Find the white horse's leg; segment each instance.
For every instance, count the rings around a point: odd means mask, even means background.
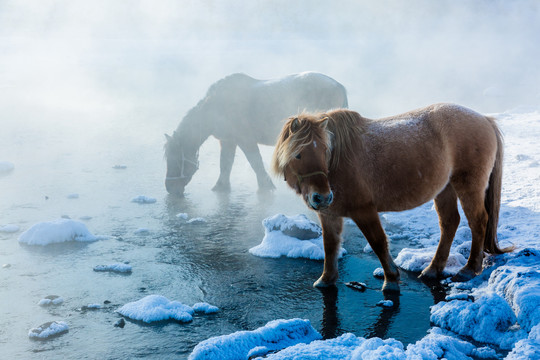
[[[258,183],[259,189],[264,190],[274,190],[275,187],[270,177],[266,171],[264,166],[260,152],[257,144],[253,142],[249,143],[238,144],[244,153],[248,161],[256,174]]]
[[[218,179],[215,185],[211,190],[218,191],[229,191],[231,187],[230,182],[230,177],[231,171],[233,164],[237,145],[233,142],[224,140],[220,140],[221,147],[220,158],[220,174]]]

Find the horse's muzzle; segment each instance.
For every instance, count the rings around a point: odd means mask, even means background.
[[[168,193],[175,196],[182,197],[184,193],[184,189],[185,187],[179,181],[175,180],[168,180],[168,178],[165,182],[165,186]]]
[[[321,210],[325,209],[329,207],[333,201],[333,193],[331,190],[327,195],[321,194],[314,192],[309,196],[308,201],[310,207],[315,210]]]

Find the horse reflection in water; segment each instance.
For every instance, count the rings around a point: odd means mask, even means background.
[[[167,161],[166,188],[169,193],[182,196],[185,187],[190,181],[198,168],[198,150],[208,137],[212,135],[220,141],[221,148],[220,159],[220,175],[212,190],[221,191],[230,190],[230,175],[237,146],[242,150],[257,176],[258,185],[260,190],[271,190],[275,188],[264,166],[257,144],[273,145],[283,124],[282,120],[301,111],[324,111],[336,108],[348,107],[345,88],[341,84],[329,77],[320,73],[306,72],[274,80],[257,80],[243,74],[235,74],[228,76],[212,85],[203,99],[187,113],[172,136],[166,135],[165,156]]]
[[[380,261],[384,271],[383,290],[399,291],[399,272],[389,253],[386,236],[377,212],[408,210],[433,199],[440,220],[441,236],[439,244],[431,263],[420,275],[429,278],[442,277],[453,239],[460,222],[457,202],[459,198],[472,232],[472,244],[469,258],[465,266],[453,277],[453,281],[467,281],[481,272],[484,250],[495,255],[512,249],[499,249],[496,237],[501,191],[503,148],[501,135],[493,119],[460,106],[449,104],[437,104],[398,116],[377,120],[365,119],[354,111],[336,110],[323,114],[303,114],[289,119],[279,136],[272,161],[273,172],[284,176],[289,186],[302,196],[307,206],[317,211],[322,227],[325,256],[323,273],[314,285],[321,287],[335,284],[338,277],[337,262],[344,216],[351,218],[363,233]]]

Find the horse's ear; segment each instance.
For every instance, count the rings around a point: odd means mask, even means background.
[[[300,127],[300,123],[297,117],[295,117],[292,121],[290,128],[292,133],[296,132]]]
[[[167,141],[171,141],[172,139],[172,137],[170,135],[166,134],[164,134]]]
[[[326,116],[320,120],[321,127],[324,129],[326,129],[328,125],[329,119],[329,118],[330,117]]]

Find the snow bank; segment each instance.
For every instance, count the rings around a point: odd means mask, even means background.
[[[324,250],[321,227],[309,220],[305,215],[301,214],[295,216],[289,217],[282,214],[278,214],[263,220],[263,225],[265,229],[265,236],[260,244],[250,249],[249,252],[255,256],[277,258],[283,256],[294,258],[306,258],[316,260],[324,260]],[[339,259],[346,253],[345,249],[340,248]]]
[[[216,312],[220,309],[207,303],[196,303],[193,308],[176,301],[171,301],[165,297],[158,295],[149,295],[137,301],[126,304],[117,310],[118,313],[134,320],[142,321],[148,323],[166,320],[176,320],[182,322],[188,322],[192,321],[194,312],[206,313],[207,314]]]
[[[52,322],[48,322],[41,325],[35,328],[30,329],[28,335],[30,338],[38,340],[44,340],[64,333],[70,330],[66,322],[60,321],[54,321]]]
[[[132,271],[132,266],[128,264],[122,263],[113,263],[115,264],[103,265],[98,265],[93,268],[94,271],[99,272],[108,272],[127,273],[131,273]]]
[[[149,197],[142,195],[140,195],[131,199],[131,202],[133,202],[141,204],[151,204],[156,202],[157,201],[155,198]]]
[[[314,340],[321,339],[321,335],[313,328],[308,320],[296,319],[289,320],[275,320],[268,323],[262,327],[252,331],[241,331],[226,335],[211,338],[200,343],[195,347],[189,358],[190,360],[217,359],[246,359],[252,356],[257,355],[261,356],[269,352],[282,349],[300,343],[308,343]]]
[[[107,237],[101,236],[95,236],[89,231],[84,223],[69,219],[60,219],[49,222],[41,222],[34,225],[20,235],[18,241],[30,245],[41,245],[43,246],[54,243],[59,243],[72,241],[87,242],[96,241]]]

